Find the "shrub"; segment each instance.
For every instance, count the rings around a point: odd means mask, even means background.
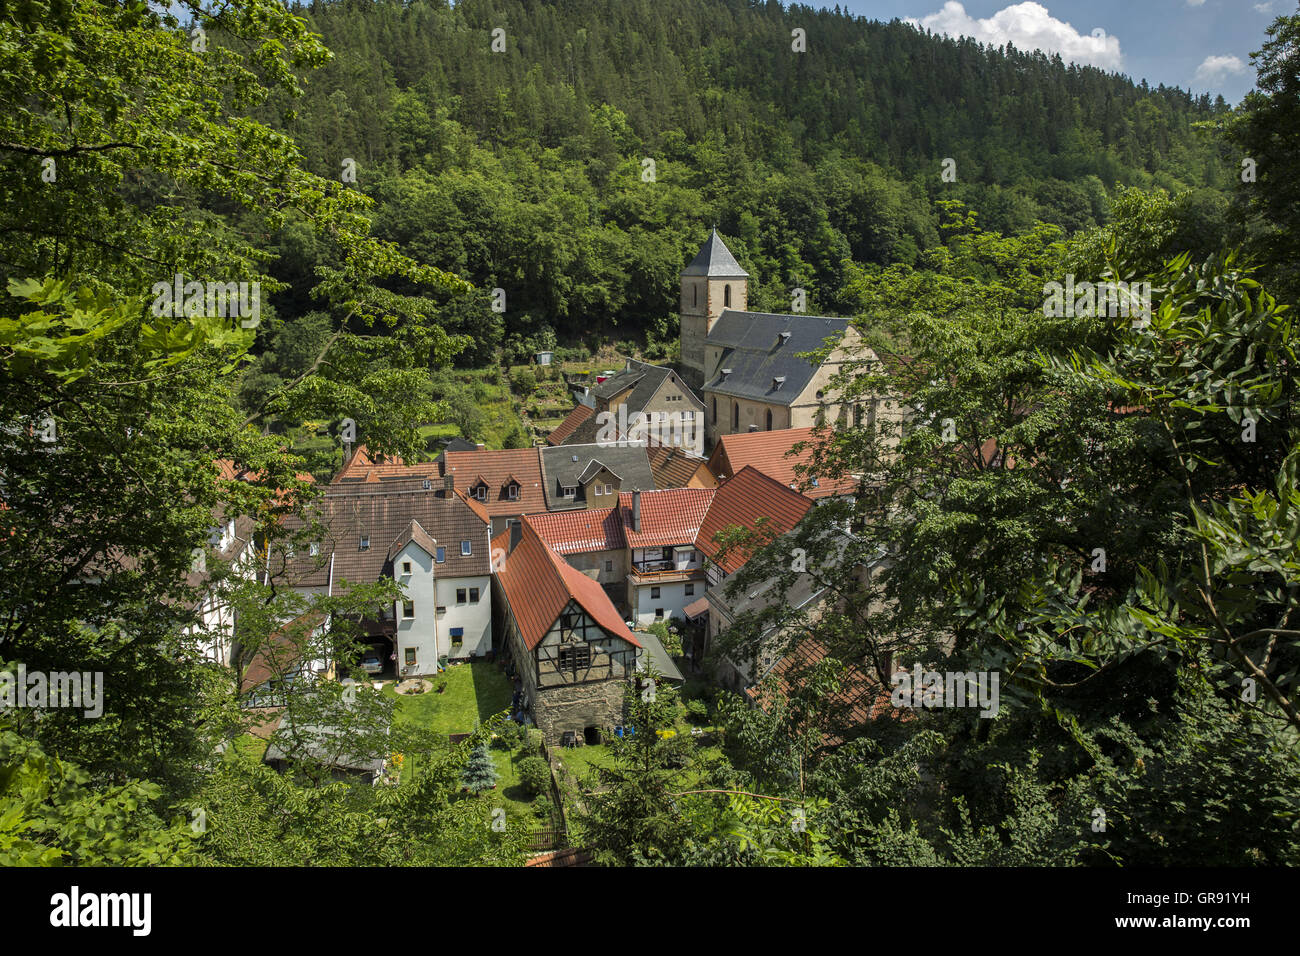
[[[518,393],[525,396],[530,395],[536,390],[537,380],[535,373],[529,367],[522,367],[512,370],[510,377],[513,388]]]
[[[525,737],[524,747],[530,753],[540,753],[543,735],[539,729],[533,727],[524,729]]]
[[[702,723],[706,722],[708,715],[708,708],[703,700],[693,699],[686,702],[686,707],[688,719],[694,723]]]
[[[529,756],[520,761],[518,768],[518,773],[521,784],[530,795],[544,794],[548,792],[550,783],[550,770],[545,760],[539,756]]]

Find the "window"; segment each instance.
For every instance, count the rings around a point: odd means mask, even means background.
[[[519,496],[519,485],[512,483],[507,486],[507,497],[511,500],[518,500]]]
[[[695,417],[695,413],[692,409],[681,413],[683,421],[688,421],[693,422]]]
[[[731,304],[731,288],[730,284],[724,285],[724,307],[730,308]]]
[[[568,486],[570,487],[562,487],[561,490],[562,497],[567,498],[576,498],[576,487]]]
[[[694,307],[698,305],[698,284],[692,284],[692,306]]]
[[[480,589],[476,587],[469,588],[469,603],[478,603],[480,599]]]
[[[457,605],[466,603],[467,595],[467,589],[463,588],[458,588],[456,591],[456,601]]]
[[[407,576],[411,575],[412,571],[411,561],[402,561],[402,574]]]
[[[606,495],[610,495],[614,493],[613,489],[612,484],[605,483],[604,488],[604,492]]]
[[[766,431],[772,431],[773,419],[772,411],[769,408],[766,412]]]
[[[657,599],[661,597],[661,588],[657,586],[651,588],[651,599]]]
[[[597,483],[593,485],[593,496],[600,496],[604,494],[601,483]]]
[[[359,546],[359,551],[368,551],[370,548],[370,539],[368,535],[364,535],[360,537]]]
[[[435,559],[437,563],[444,563],[446,558],[445,548],[439,545],[436,549]]]
[[[590,646],[562,647],[559,653],[559,668],[564,669],[573,669],[589,667],[591,662],[591,653]]]
[[[463,627],[455,627],[450,629],[450,633],[451,643],[455,645],[459,645],[463,643]]]
[[[472,544],[470,540],[466,539],[461,541],[461,556],[468,556],[472,554]]]
[[[411,666],[415,665],[417,660],[416,655],[416,648],[410,647],[404,649],[404,660],[406,665]]]
[[[737,430],[739,426],[739,407],[738,402],[733,402],[733,430]]]
[[[656,621],[660,621],[664,619],[664,608],[656,608],[655,611],[654,617]]]
[[[605,560],[605,572],[613,572],[613,560]]]
[[[480,484],[474,488],[474,497],[481,501],[486,501],[487,495],[487,486]]]
[[[695,586],[693,582],[689,582],[684,585],[684,592],[685,596],[694,596],[695,590]]]
[[[440,605],[436,607],[436,614],[445,614],[446,610],[446,606]]]
[[[717,400],[714,396],[711,401],[712,401],[712,418],[716,424],[717,418]]]
[[[415,606],[413,600],[404,600],[402,608],[402,617],[405,619],[412,619],[415,615]]]

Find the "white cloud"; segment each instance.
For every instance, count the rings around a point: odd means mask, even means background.
[[[1265,0],[1266,2],[1256,3],[1253,6],[1256,11],[1262,14],[1269,14],[1273,9],[1274,5],[1273,0]]]
[[[1187,4],[1192,7],[1198,7],[1203,6],[1206,0],[1187,0]]]
[[[1022,2],[1005,7],[988,18],[977,19],[968,15],[962,3],[949,0],[940,11],[920,18],[906,18],[906,22],[916,27],[951,36],[969,36],[983,43],[1000,46],[1009,42],[1020,50],[1041,50],[1047,53],[1059,53],[1065,61],[1091,65],[1110,70],[1121,69],[1122,59],[1119,40],[1098,27],[1089,35],[1083,35],[1070,24],[1052,17],[1046,7],[1036,2]]]
[[[1220,83],[1229,76],[1246,72],[1246,64],[1238,57],[1234,55],[1211,55],[1206,57],[1198,67],[1195,74],[1197,80],[1212,84]]]

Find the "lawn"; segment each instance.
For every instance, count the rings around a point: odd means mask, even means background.
[[[468,733],[474,731],[478,723],[509,708],[513,692],[511,684],[494,662],[474,661],[451,666],[444,672],[428,679],[436,686],[445,681],[447,687],[442,694],[433,690],[421,695],[396,695],[392,682],[384,684],[383,693],[397,699],[396,720],[413,723],[439,734]]]

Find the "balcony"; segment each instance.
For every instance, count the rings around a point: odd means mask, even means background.
[[[695,580],[704,578],[704,568],[699,566],[691,568],[676,567],[673,560],[658,560],[634,563],[629,576],[634,583],[641,584],[650,582]]]

